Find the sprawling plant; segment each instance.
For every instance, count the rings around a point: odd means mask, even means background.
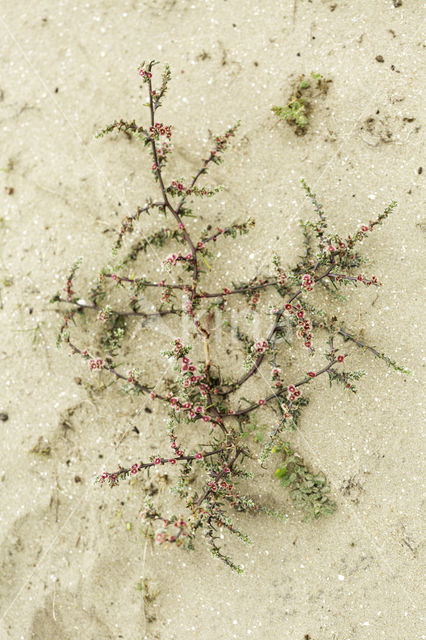
[[[211,165],[220,163],[238,129],[239,123],[211,140],[211,146],[197,172],[189,178],[171,176],[167,166],[172,150],[172,127],[163,123],[157,116],[172,76],[167,64],[158,87],[153,81],[154,60],[140,66],[139,73],[148,90],[149,125],[145,126],[122,120],[115,121],[98,135],[121,132],[140,140],[152,156],[152,175],[160,191],[157,200],[151,199],[122,221],[112,252],[121,259],[117,264],[103,268],[97,282],[85,299],[74,291],[79,261],[72,268],[63,291],[56,294],[51,301],[67,305],[57,340],[85,360],[92,371],[101,370],[121,384],[123,393],[143,394],[168,408],[167,438],[171,449],[146,458],[136,450],[133,465],[104,471],[96,480],[114,487],[124,479],[167,466],[175,483],[171,488],[173,501],[181,500],[177,515],[163,512],[148,494],[141,514],[148,534],[159,544],[173,544],[191,550],[198,532],[204,537],[213,554],[239,573],[242,569],[225,552],[220,543],[224,529],[248,543],[250,538],[233,523],[232,512],[262,512],[284,518],[282,513],[242,493],[241,486],[248,486],[275,457],[273,472],[308,519],[332,512],[335,507],[325,475],[312,472],[288,442],[292,430],[298,426],[302,408],[308,403],[307,391],[322,375],[352,394],[363,371],[351,371],[346,367],[351,345],[368,352],[398,371],[406,371],[345,327],[330,307],[330,294],[340,301],[342,285],[379,287],[377,278],[360,272],[365,260],[357,250],[363,239],[386,219],[396,205],[394,201],[381,213],[344,238],[330,231],[324,209],[305,182],[301,182],[314,208],[317,219],[301,223],[304,240],[303,254],[293,267],[283,267],[279,256],[269,256],[271,274],[229,282],[227,287],[207,291],[205,283],[214,280],[214,244],[248,233],[255,223],[252,219],[213,229],[211,224],[195,238],[196,223],[189,205],[194,198],[211,197],[220,189],[203,184]],[[128,361],[139,338],[136,330],[143,331],[144,341],[156,320],[168,332],[192,325],[186,341],[176,334],[163,355],[173,363],[175,375],[156,378],[152,366]],[[316,348],[324,364],[296,376],[285,363],[300,346],[312,357]],[[155,211],[170,222],[146,237],[140,229],[141,217]],[[98,336],[93,351],[74,340],[76,334]],[[171,253],[159,256],[160,265],[144,258],[148,250],[160,253],[167,244],[172,246]],[[239,372],[226,371],[230,349],[238,355]],[[138,268],[148,271],[161,268],[162,280],[135,273]],[[237,300],[246,306],[247,316],[232,313]],[[325,308],[320,307],[321,289],[328,293]],[[254,335],[256,329],[269,323],[269,329],[262,335]],[[255,316],[263,316],[263,325],[254,323]],[[212,331],[213,323],[220,324],[221,332]],[[267,310],[262,297],[270,293]]]

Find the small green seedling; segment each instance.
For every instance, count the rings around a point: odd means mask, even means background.
[[[303,135],[309,123],[309,115],[312,109],[311,101],[314,97],[314,91],[318,89],[322,93],[327,93],[330,80],[326,80],[318,73],[312,73],[308,79],[303,74],[299,79],[286,106],[273,106],[272,111],[278,117],[289,122],[290,125],[295,126],[295,131],[297,135]]]
[[[272,448],[272,453],[277,453],[283,455],[280,466],[276,468],[274,474],[280,481],[281,486],[291,488],[290,496],[296,508],[302,510],[305,515],[305,521],[309,521],[334,512],[336,508],[336,503],[329,498],[330,487],[323,473],[313,474],[305,464],[301,456],[294,452],[292,448],[288,442],[284,442]]]

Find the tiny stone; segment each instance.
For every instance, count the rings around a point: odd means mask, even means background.
[[[8,420],[9,418],[8,414],[5,412],[0,412],[0,420],[4,422]]]
[[[82,379],[79,377],[75,377],[74,380],[77,385],[81,385],[82,383]]]
[[[376,59],[377,62],[382,63],[384,62],[384,57],[381,55],[377,55],[375,59]]]
[[[77,475],[74,477],[74,481],[77,483],[80,483],[81,481],[81,477]]]
[[[419,167],[417,172],[418,172],[419,175],[421,175],[423,171],[423,168],[421,167]]]

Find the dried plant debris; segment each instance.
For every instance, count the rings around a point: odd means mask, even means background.
[[[399,144],[406,142],[411,135],[418,133],[420,127],[415,125],[416,118],[410,115],[404,116],[398,115],[393,113],[389,110],[377,109],[374,113],[368,116],[361,124],[359,129],[363,142],[370,146],[376,147],[377,146],[390,143]]]

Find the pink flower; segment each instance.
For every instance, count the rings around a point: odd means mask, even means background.
[[[263,406],[265,403],[265,399],[262,398],[258,400],[257,403],[259,406]]]
[[[195,456],[195,458],[200,460],[203,459],[203,455],[201,453],[197,453]]]
[[[161,464],[161,458],[157,457],[154,460],[154,464],[156,465]]]
[[[283,404],[282,403],[281,408],[283,412],[284,417],[287,418],[291,415],[288,409],[287,405]]]
[[[90,368],[91,370],[98,369],[102,369],[104,364],[101,358],[96,360],[91,360],[89,363]]]
[[[312,378],[316,377],[316,373],[312,371],[309,371],[307,374],[308,376]]]

